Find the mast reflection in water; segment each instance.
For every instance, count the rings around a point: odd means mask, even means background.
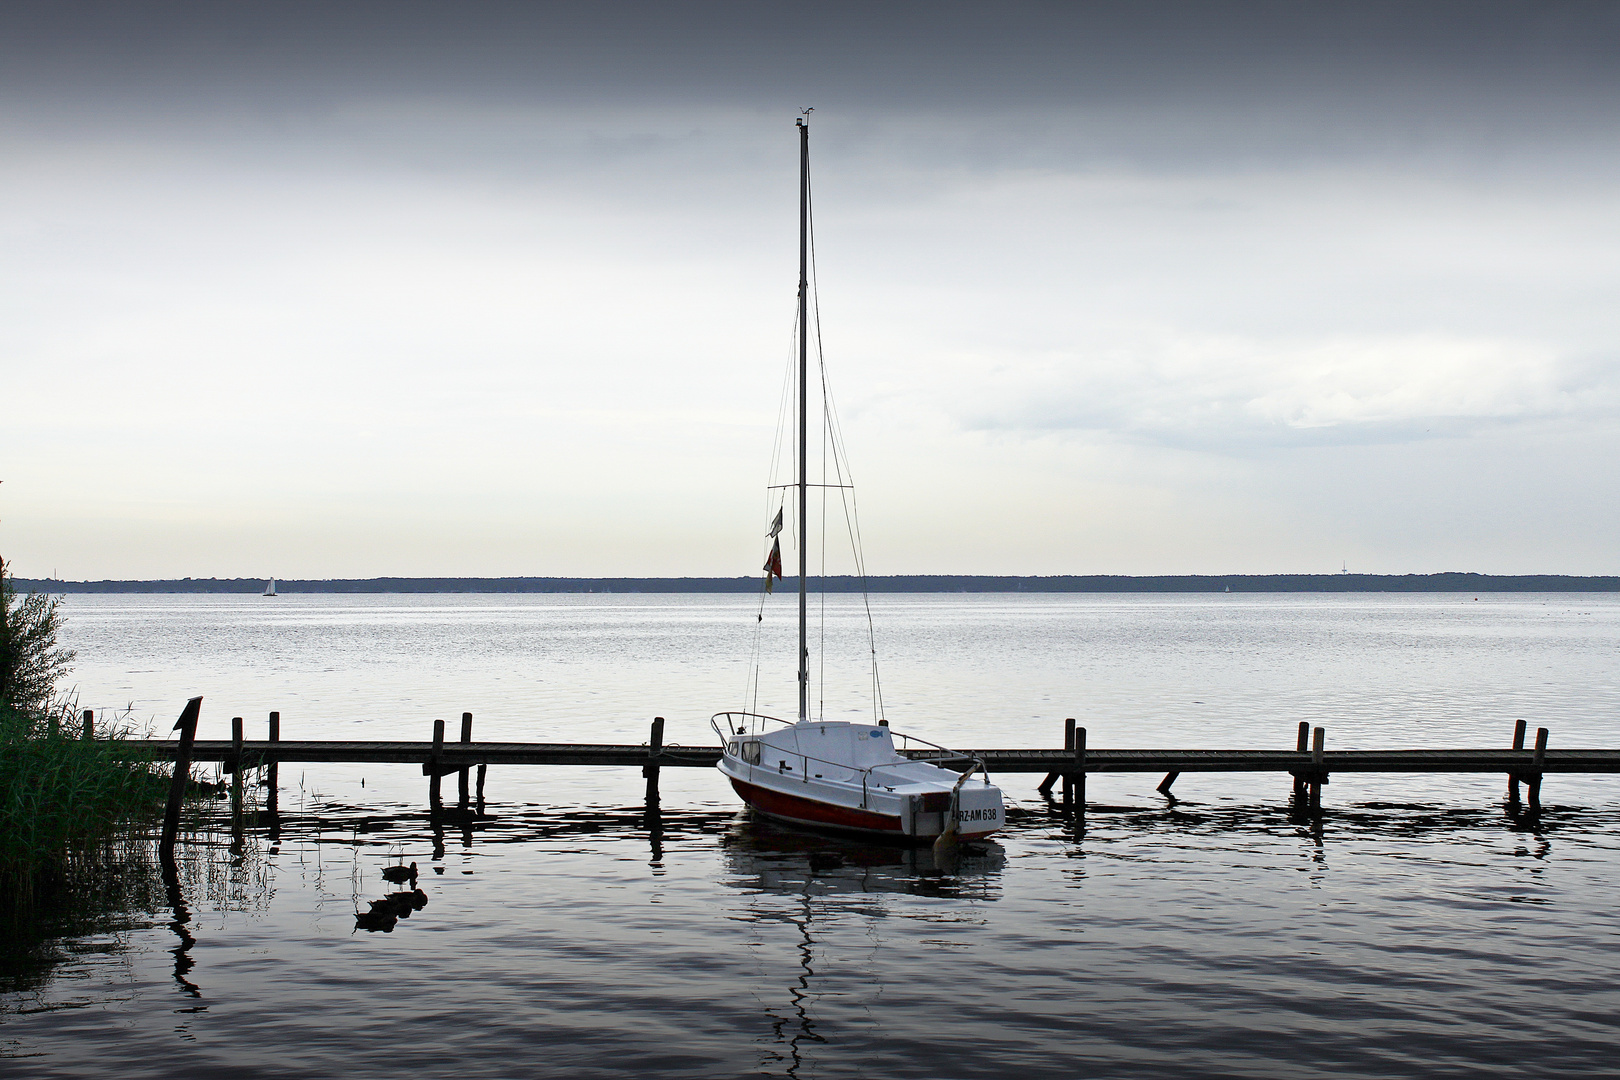
[[[781,1065],[786,1075],[797,1076],[806,1064],[806,1050],[829,1040],[818,1032],[814,1008],[821,995],[842,995],[848,991],[816,985],[818,962],[838,963],[820,951],[817,928],[852,919],[864,925],[872,946],[865,960],[875,966],[885,943],[879,928],[884,919],[897,916],[884,902],[885,894],[996,901],[1006,855],[993,841],[964,844],[950,857],[938,857],[930,846],[889,845],[797,832],[746,810],[722,840],[727,884],[753,895],[792,898],[793,906],[785,909],[754,903],[732,917],[752,928],[750,947],[756,948],[786,925],[795,930],[798,968],[786,988],[786,1002],[762,1002],[775,1045],[760,1064],[763,1070]],[[866,979],[863,983],[881,996],[881,979]],[[951,921],[964,921],[959,911]]]

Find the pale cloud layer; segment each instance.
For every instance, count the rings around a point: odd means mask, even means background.
[[[0,337],[7,419],[0,442],[0,549],[23,575],[748,574],[757,567],[761,498],[793,315],[797,105],[813,103],[821,317],[876,572],[1090,573],[1473,570],[1615,573],[1620,403],[1620,207],[1615,18],[1533,6],[1488,6],[1466,35],[1396,7],[1323,8],[1325,24],[1276,15],[1268,38],[1236,7],[1171,6],[1165,19],[1030,5],[997,22],[966,6],[917,24],[922,9],[890,4],[862,31],[817,24],[804,61],[773,36],[786,22],[752,5],[699,8],[683,31],[648,7],[602,8],[625,18],[538,16],[496,4],[460,23],[439,9],[357,6],[338,18],[311,6],[245,20],[155,19],[164,35],[80,9],[14,9],[11,64],[0,64]]]

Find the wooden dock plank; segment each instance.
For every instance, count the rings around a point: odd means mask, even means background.
[[[1328,772],[1443,773],[1620,773],[1620,749],[1407,749],[1325,751],[1320,766]],[[1286,750],[1179,749],[1088,749],[1082,762],[1085,773],[1130,772],[1292,772],[1314,768],[1312,753]],[[191,760],[225,762],[238,751],[249,765],[261,762],[425,763],[435,756],[435,745],[429,741],[243,740],[239,752],[232,740],[196,740],[191,747]],[[563,743],[445,742],[436,754],[443,768],[484,765],[647,766],[650,758],[647,744],[575,744]],[[992,774],[1073,772],[1078,764],[1072,749],[980,749],[961,752],[982,760]],[[666,744],[659,748],[655,763],[662,768],[709,768],[720,760],[719,746],[686,747]],[[125,740],[131,753],[152,753],[172,759],[179,744],[169,740]],[[934,751],[907,751],[911,757],[933,757]]]
[[[1411,772],[1504,773],[1516,770],[1568,773],[1620,773],[1620,750],[1596,749],[1546,750],[1543,763],[1535,765],[1532,751],[1503,749],[1325,750],[1319,765],[1328,772]],[[1086,772],[1290,772],[1318,767],[1311,753],[1281,750],[1088,749],[1085,765]],[[996,750],[962,751],[982,759],[990,772],[1048,772],[1072,766],[1072,754],[1062,750]]]

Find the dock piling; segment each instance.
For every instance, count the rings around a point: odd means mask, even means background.
[[[1051,771],[1046,774],[1037,789],[1042,796],[1050,798],[1053,787],[1057,784],[1060,779],[1064,779],[1064,774],[1060,771]],[[1065,722],[1064,751],[1068,752],[1073,750],[1073,744],[1071,734],[1075,721],[1068,718]]]
[[[278,812],[279,765],[273,750],[267,756],[267,772],[265,780],[267,791],[267,810],[273,819]],[[268,719],[267,741],[272,744],[280,742],[280,711],[270,711]]]
[[[1519,773],[1511,769],[1508,773],[1508,808],[1516,813],[1521,807],[1519,788],[1521,780]],[[1512,749],[1516,751],[1523,750],[1527,727],[1525,719],[1516,719],[1512,745]]]
[[[1061,776],[1061,802],[1065,813],[1072,811],[1074,788],[1072,771],[1065,770]],[[1066,718],[1064,732],[1064,750],[1072,754],[1075,750],[1076,728],[1076,720],[1072,718]]]
[[[1297,811],[1301,811],[1305,808],[1308,796],[1306,782],[1302,771],[1294,771],[1292,775],[1293,781],[1293,805]],[[1309,721],[1302,721],[1298,723],[1297,752],[1303,754],[1309,750],[1310,726]]]
[[[1314,728],[1312,746],[1312,771],[1309,787],[1309,810],[1312,815],[1321,814],[1321,786],[1328,782],[1324,764],[1325,728],[1318,726]]]
[[[464,766],[459,769],[458,776],[458,810],[463,813],[469,812],[469,766]],[[464,744],[472,743],[472,725],[473,717],[470,712],[464,712],[462,716],[460,742]]]
[[[160,843],[160,861],[167,867],[173,868],[174,850],[181,808],[189,775],[191,753],[200,712],[201,696],[189,699],[174,727],[180,734]]]
[[[93,710],[85,709],[82,714],[82,738],[86,741],[94,740],[94,724],[93,726],[94,715]]]
[[[1176,771],[1172,771],[1167,773],[1156,789],[1161,794],[1174,801],[1174,797],[1171,790],[1174,783],[1181,773]]]
[[[481,763],[477,766],[476,787],[476,813],[481,817],[485,815],[485,781],[487,770],[487,764]]]
[[[659,766],[657,762],[661,755],[665,721],[664,717],[655,717],[652,722],[648,747],[648,763],[643,766],[643,774],[647,781],[645,799],[648,804],[656,803],[659,799]]]
[[[1533,771],[1525,777],[1528,806],[1531,814],[1537,814],[1541,811],[1540,796],[1542,774],[1549,735],[1549,728],[1537,728],[1532,764]]]
[[[1085,812],[1086,796],[1087,732],[1085,727],[1077,727],[1075,732],[1074,751],[1075,764],[1074,781],[1074,797],[1075,813],[1083,818]]]
[[[427,770],[430,774],[429,800],[431,813],[436,814],[442,809],[441,788],[441,764],[444,741],[445,724],[441,718],[434,721],[431,758]]]
[[[243,774],[246,772],[243,759],[244,723],[243,717],[232,717],[232,746],[231,757],[225,766],[225,771],[232,776],[230,796],[233,821],[240,819],[243,811]]]

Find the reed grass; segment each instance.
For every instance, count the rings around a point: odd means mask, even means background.
[[[151,756],[131,755],[126,746],[116,746],[108,740],[130,734],[116,721],[102,724],[92,739],[83,739],[70,705],[60,704],[49,712],[26,712],[0,702],[0,896],[27,896],[47,882],[71,876],[76,865],[122,830],[147,828],[165,804],[169,771]]]

